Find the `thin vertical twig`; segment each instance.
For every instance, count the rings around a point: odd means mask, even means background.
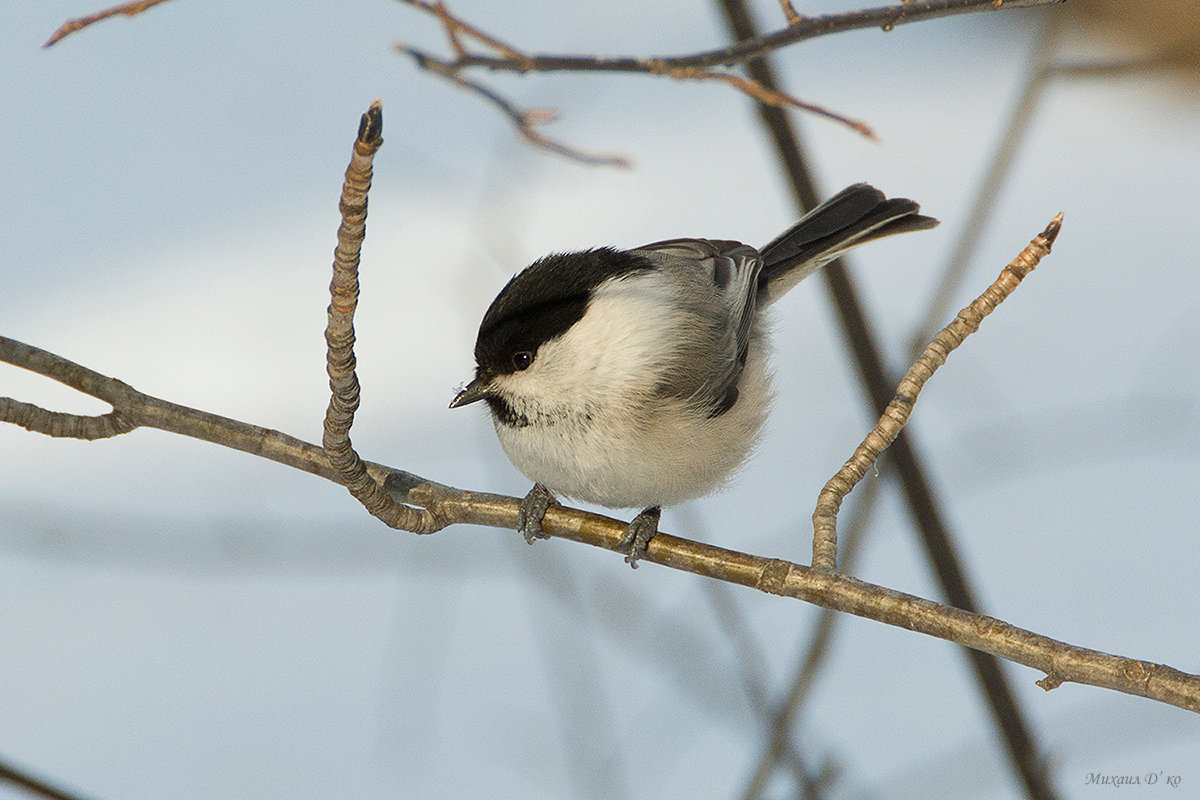
[[[352,495],[373,515],[391,527],[418,533],[432,533],[445,526],[431,510],[414,508],[397,502],[368,472],[365,464],[352,447],[349,434],[360,399],[360,388],[356,373],[354,317],[359,294],[358,271],[362,244],[365,239],[368,195],[372,177],[372,159],[382,143],[382,108],[377,99],[362,117],[345,177],[339,208],[342,216],[334,257],[326,333],[327,361],[331,398],[326,412],[322,443],[330,463]]]

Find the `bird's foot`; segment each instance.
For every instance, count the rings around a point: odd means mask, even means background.
[[[540,484],[536,483],[521,501],[518,512],[517,529],[524,537],[527,543],[532,545],[536,539],[551,538],[543,531],[542,521],[547,509],[552,505],[558,505],[554,494]]]
[[[652,507],[642,511],[629,523],[624,536],[618,546],[619,552],[627,552],[625,560],[631,567],[636,569],[638,560],[645,556],[647,547],[650,541],[657,532],[661,514],[661,507]]]

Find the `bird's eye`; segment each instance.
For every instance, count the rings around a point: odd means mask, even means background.
[[[512,359],[513,366],[520,372],[530,367],[534,359],[534,354],[529,351],[519,351],[513,354]]]

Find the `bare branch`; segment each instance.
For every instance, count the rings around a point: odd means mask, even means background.
[[[841,123],[872,140],[878,139],[873,130],[864,122],[850,118],[816,105],[802,101],[786,93],[769,88],[754,80],[721,70],[704,70],[692,68],[671,68],[664,73],[683,80],[718,80],[728,83],[751,98],[765,104],[782,108],[788,106],[815,113]]]
[[[1077,647],[1027,631],[994,619],[832,573],[822,572],[791,562],[742,553],[660,533],[651,540],[644,561],[796,599],[922,633],[986,652],[1045,672],[1044,688],[1075,682],[1142,696],[1200,713],[1200,675],[1187,674],[1167,666]],[[342,483],[341,473],[330,466],[322,448],[278,432],[188,408],[145,395],[116,380],[100,376],[105,386],[87,394],[113,396],[114,409],[135,424],[178,433],[258,455]],[[465,523],[511,529],[515,527],[520,499],[461,490],[432,482],[406,472],[367,462],[366,470],[397,501],[429,510],[441,524]],[[627,524],[611,518],[552,505],[544,519],[544,530],[550,535],[618,552]],[[56,378],[83,367],[37,348],[0,336],[0,360]],[[13,421],[8,397],[0,399],[0,421]]]
[[[168,0],[129,0],[129,1],[107,9],[82,17],[71,19],[62,24],[42,46],[50,47],[66,36],[99,21],[118,15],[135,16]]]
[[[88,439],[105,438],[131,432],[141,427],[150,427],[210,442],[265,458],[340,483],[340,475],[331,466],[322,448],[271,429],[253,425],[166,401],[140,392],[114,378],[104,376],[62,357],[0,335],[0,360],[53,379],[112,405],[114,413],[104,416],[122,419],[120,429],[95,437],[89,428],[83,435],[75,436],[69,431],[72,425],[91,426],[88,421],[105,417],[83,417],[51,411],[6,397],[0,397],[0,421],[13,423],[32,431],[54,436]],[[56,430],[43,430],[38,419],[31,420],[31,415],[40,419],[65,420]],[[375,475],[384,475],[388,470],[377,465],[367,465]]]
[[[1047,673],[1039,684],[1048,690],[1068,681],[1144,696],[1200,713],[1200,678],[1165,666],[1077,647],[1026,631],[994,619],[799,564],[736,552],[659,533],[650,543],[646,556],[648,561],[834,609],[934,636],[1020,663]],[[48,375],[107,401],[135,426],[145,424],[262,455],[342,483],[342,473],[329,466],[321,449],[282,434],[158,400],[45,351],[0,336],[0,359]],[[382,484],[395,500],[425,508],[441,525],[459,522],[510,528],[516,523],[519,499],[458,490],[377,465],[365,465],[369,476]],[[1053,240],[1059,218],[1002,274],[1002,279],[947,329],[949,340],[931,346],[931,362],[940,363],[951,348],[1030,271]],[[623,522],[555,505],[548,510],[543,527],[549,534],[618,552],[626,528]],[[13,422],[14,401],[0,399],[0,419]],[[913,393],[932,370],[926,363],[914,382],[907,390]]]
[[[795,25],[802,21],[803,17],[795,10],[791,0],[779,0],[784,15],[789,25]]]
[[[22,790],[30,795],[49,800],[83,800],[82,796],[67,791],[48,782],[44,779],[4,761],[0,761],[0,784],[9,784]]]
[[[787,561],[754,556],[660,533],[651,540],[645,560],[673,568],[805,601],[951,641],[1046,672],[1050,682],[1041,684],[1046,689],[1065,682],[1083,683],[1152,698],[1200,713],[1200,678],[1166,666],[1119,657],[1070,645],[1018,628],[988,616],[972,613],[837,574],[821,572]],[[398,471],[390,481],[404,502],[435,505],[456,521],[513,527],[516,521],[518,499],[462,492]],[[552,535],[618,552],[626,524],[613,519],[554,505],[547,511],[543,528]]]
[[[399,0],[439,19],[455,58],[446,60],[414,47],[396,43],[395,50],[413,58],[416,64],[486,99],[511,120],[522,137],[535,146],[587,164],[629,166],[624,156],[591,154],[548,137],[536,130],[536,125],[554,117],[541,111],[521,109],[492,89],[461,74],[472,67],[523,73],[532,71],[629,72],[669,76],[684,80],[713,80],[726,83],[761,102],[780,107],[792,107],[828,118],[870,138],[876,138],[870,128],[863,122],[768,87],[749,77],[737,76],[714,67],[729,67],[761,56],[766,53],[820,35],[874,26],[889,31],[900,24],[956,14],[1043,5],[1064,0],[919,0],[852,12],[814,17],[800,17],[789,0],[780,0],[788,26],[767,35],[752,37],[723,48],[688,55],[610,57],[587,55],[530,55],[452,14],[443,0]],[[133,16],[167,0],[132,0],[117,6],[65,22],[44,45],[50,46],[68,34],[115,15]],[[464,40],[470,39],[487,52],[471,52]]]
[[[875,426],[844,465],[826,484],[819,495],[814,513],[813,569],[820,571],[836,570],[836,518],[843,499],[870,469],[880,455],[894,440],[910,417],[918,397],[926,382],[965,338],[978,329],[983,319],[996,309],[1049,252],[1061,228],[1062,216],[1060,212],[1049,224],[1022,252],[1007,265],[989,288],[967,307],[931,341],[901,381],[893,398]]]
[[[355,369],[353,318],[359,294],[358,270],[362,245],[366,233],[367,199],[372,177],[372,162],[375,153],[382,144],[382,107],[377,98],[362,117],[345,177],[339,206],[342,216],[334,257],[326,333],[327,351],[327,370],[330,380],[331,396],[324,422],[323,445],[331,465],[338,473],[340,481],[367,510],[390,527],[422,534],[435,532],[445,526],[429,509],[414,509],[395,502],[382,488],[352,447],[349,433],[361,397]]]
[[[879,28],[889,31],[899,25],[953,15],[1057,4],[1065,0],[918,0],[862,10],[802,18],[797,22],[770,33],[741,41],[729,46],[692,54],[672,56],[609,56],[558,54],[528,55],[504,45],[511,52],[498,55],[471,54],[452,63],[456,68],[475,67],[524,73],[531,71],[625,72],[660,73],[676,68],[687,69],[734,65],[759,57],[769,52],[818,36],[864,28]],[[443,12],[426,0],[398,0],[444,19]],[[456,20],[462,31],[467,25]]]
[[[400,0],[405,3],[437,17],[442,24],[455,58],[447,60],[415,47],[398,43],[393,47],[399,52],[412,57],[419,67],[429,70],[485,97],[513,119],[522,135],[534,144],[588,163],[614,163],[593,157],[580,156],[578,151],[533,134],[525,115],[491,89],[462,77],[462,72],[475,66],[519,72],[569,70],[588,71],[587,67],[577,66],[582,62],[591,62],[593,69],[636,72],[673,77],[682,80],[715,80],[726,83],[762,102],[781,107],[793,107],[823,116],[840,123],[870,138],[875,138],[869,127],[864,123],[764,86],[753,79],[712,68],[718,64],[702,65],[687,63],[678,58],[624,58],[612,59],[595,56],[531,56],[451,14],[443,0]],[[464,43],[461,35],[465,35],[492,52],[472,53]]]
[[[521,109],[489,87],[459,75],[450,63],[401,44],[397,44],[393,46],[399,52],[413,57],[418,65],[449,80],[459,87],[477,94],[490,102],[509,118],[521,136],[537,147],[586,164],[627,168],[632,164],[627,157],[617,154],[597,154],[578,149],[541,134],[534,126],[555,120],[554,112],[544,109]]]

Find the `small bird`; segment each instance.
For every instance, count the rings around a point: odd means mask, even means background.
[[[518,529],[529,543],[543,537],[542,520],[548,507],[564,497],[612,508],[643,508],[628,526],[619,548],[635,568],[657,530],[662,508],[706,495],[721,487],[754,449],[772,397],[765,308],[817,269],[857,245],[889,235],[931,228],[939,221],[919,214],[919,204],[907,199],[889,199],[870,184],[850,186],[821,204],[761,250],[736,241],[682,238],[652,243],[629,251],[605,247],[543,257],[515,276],[499,293],[483,317],[475,346],[476,374],[449,404],[452,409],[482,400],[488,404],[501,446],[512,463],[535,484],[519,506]]]

